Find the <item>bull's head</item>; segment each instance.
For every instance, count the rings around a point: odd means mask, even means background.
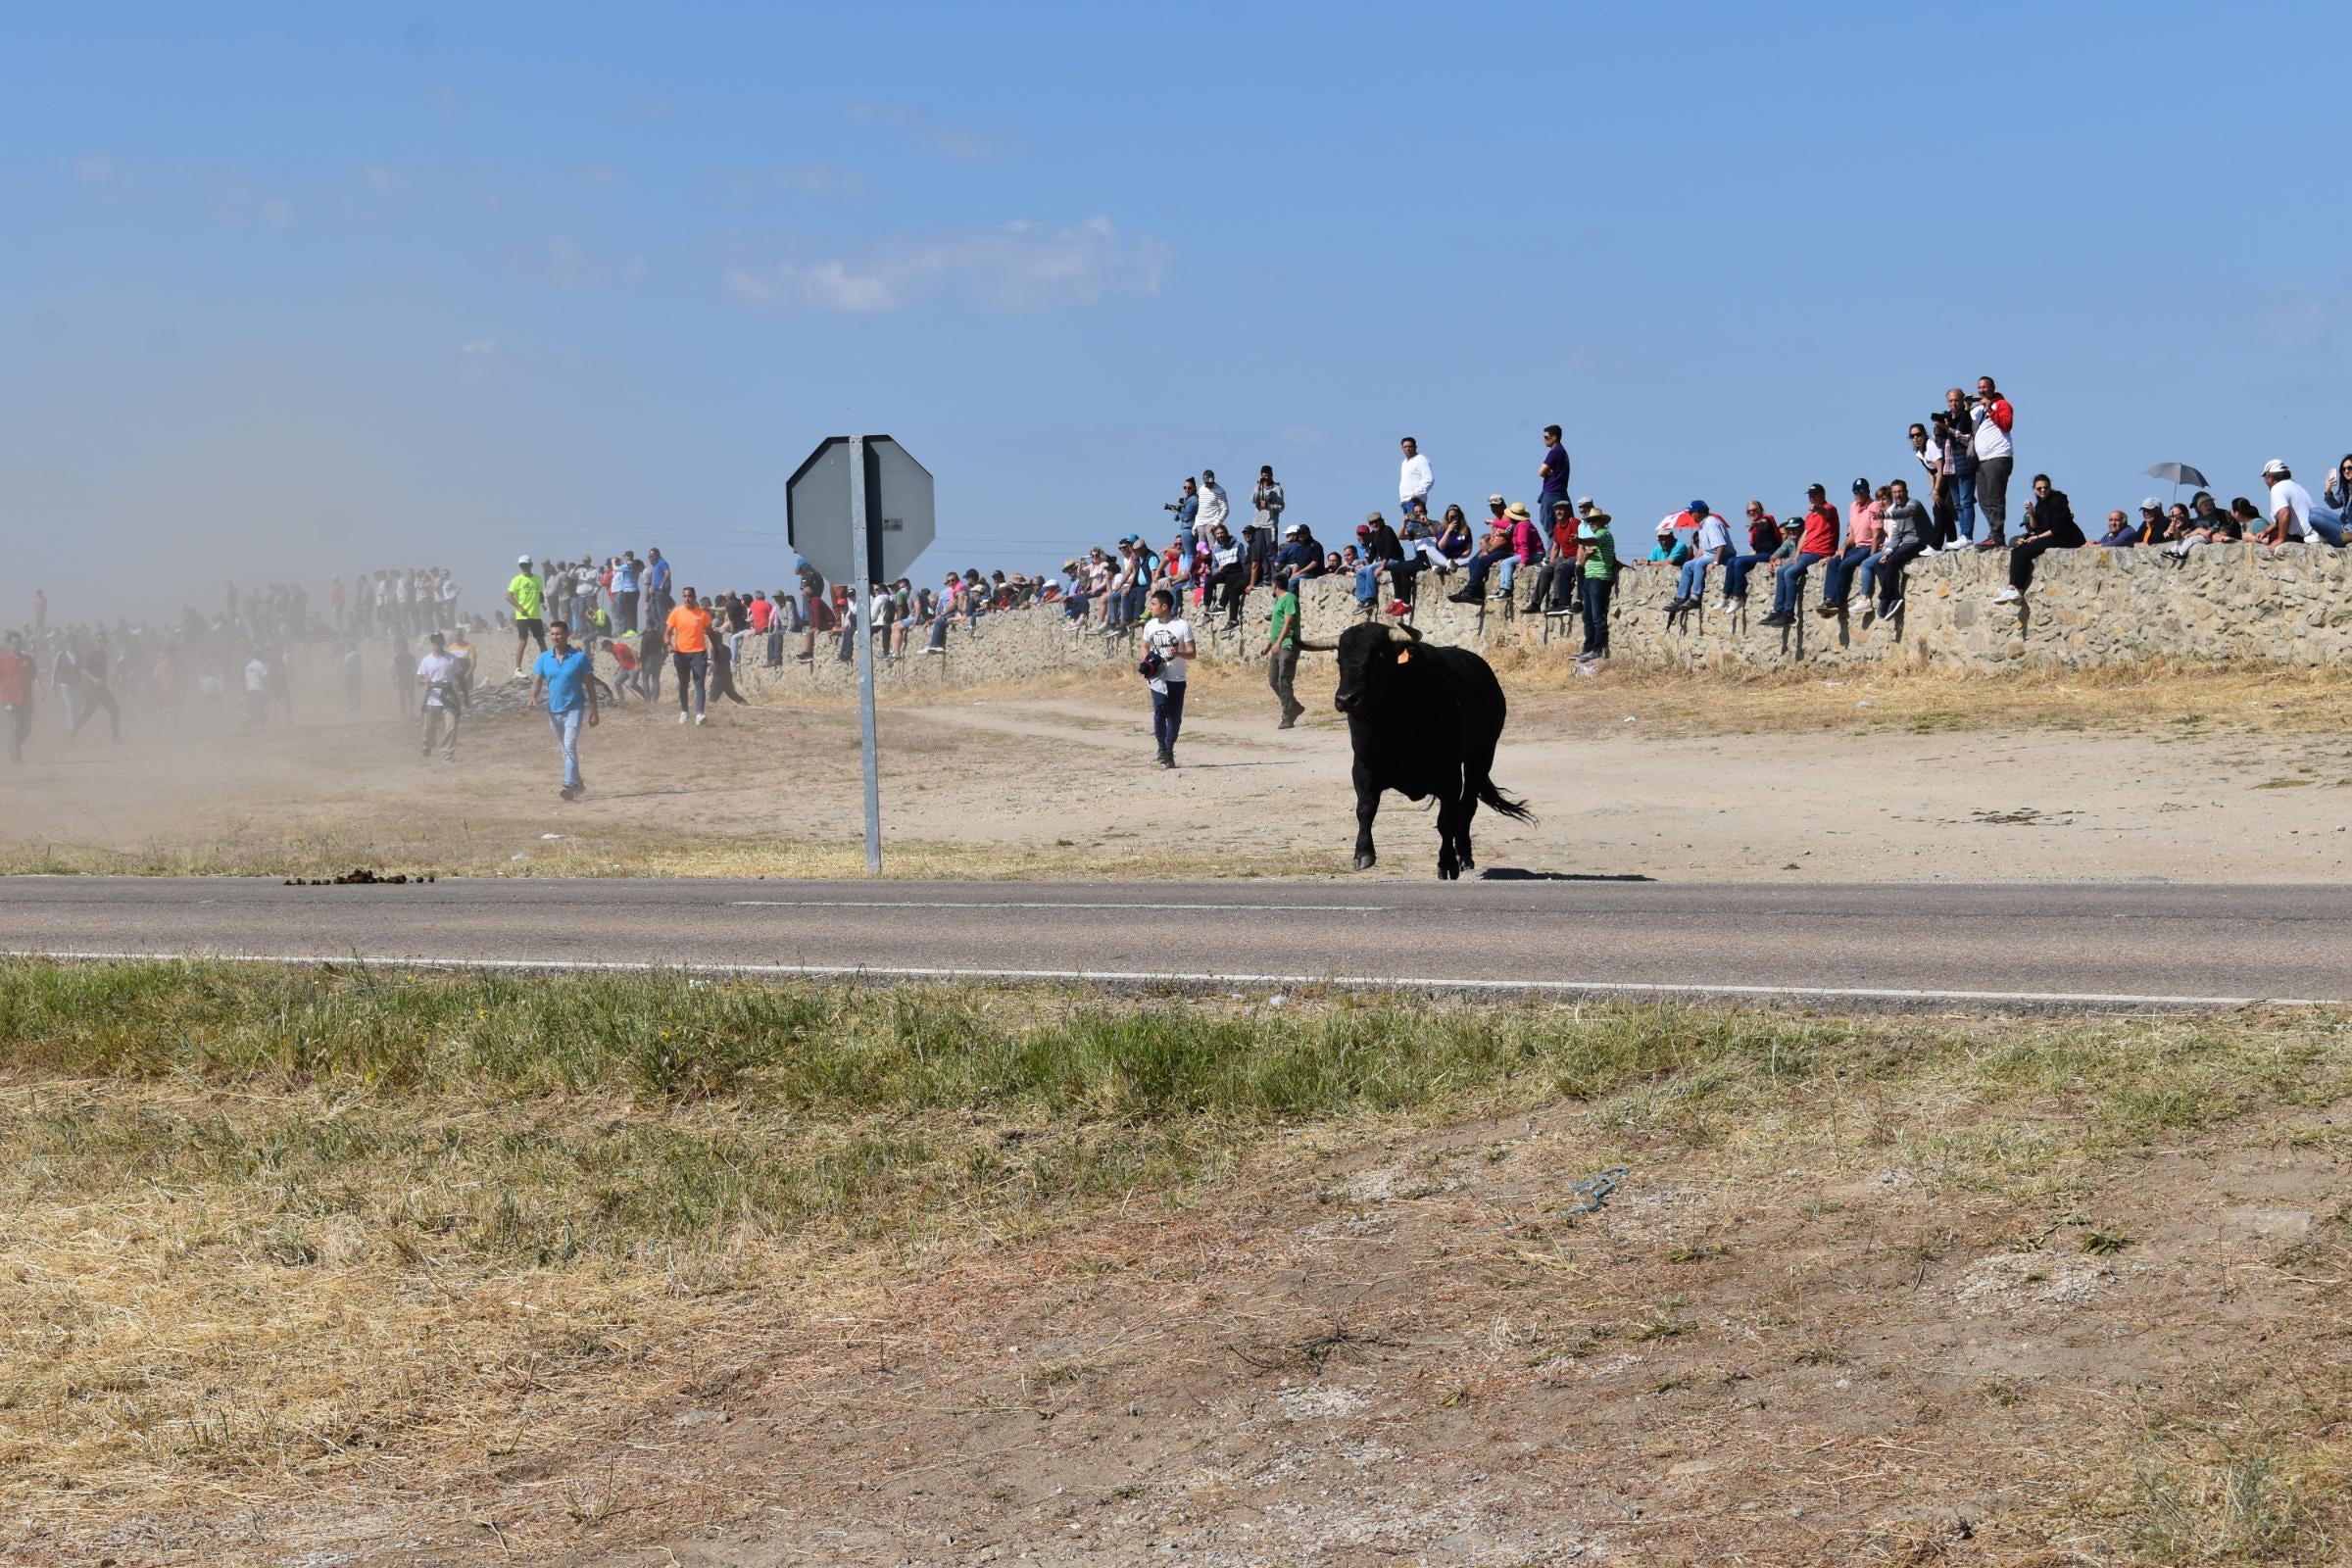
[[[1410,650],[1420,641],[1420,633],[1410,626],[1359,623],[1347,627],[1335,641],[1301,640],[1302,650],[1336,652],[1339,677],[1334,707],[1343,713],[1366,712],[1378,706],[1383,690],[1396,679],[1396,667],[1411,658]]]

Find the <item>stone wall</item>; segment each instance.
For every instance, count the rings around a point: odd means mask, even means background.
[[[1762,567],[1750,576],[1748,616],[1727,616],[1715,606],[1721,572],[1710,571],[1705,610],[1669,625],[1663,607],[1674,596],[1675,572],[1663,566],[1628,564],[1620,577],[1610,633],[1615,661],[1683,668],[1833,665],[1896,661],[1988,669],[2027,665],[2083,667],[2152,661],[2276,662],[2308,666],[2352,656],[2352,554],[2317,546],[2198,548],[2178,567],[2155,551],[2083,549],[2045,555],[2023,607],[1993,602],[2006,580],[2006,552],[1940,556],[1912,564],[1903,614],[1892,624],[1863,625],[1859,591],[1847,618],[1824,619],[1812,612],[1822,570],[1813,568],[1799,624],[1785,631],[1759,625],[1771,603],[1772,579]],[[982,617],[976,633],[956,626],[944,658],[911,651],[898,663],[877,665],[885,689],[970,684],[1131,664],[1138,656],[1133,636],[1108,639],[1079,630],[1052,607]],[[1545,625],[1544,616],[1506,616],[1497,596],[1484,613],[1444,600],[1447,585],[1425,573],[1415,624],[1437,641],[1489,648],[1516,646],[1572,657],[1582,638],[1574,616]],[[813,663],[762,671],[749,644],[744,685],[854,691],[856,663],[838,662],[825,642]],[[1240,634],[1221,631],[1217,616],[1194,615],[1204,658],[1253,662],[1264,640],[1272,595],[1252,594]],[[1349,582],[1325,578],[1305,585],[1301,597],[1308,636],[1329,635],[1357,617]]]

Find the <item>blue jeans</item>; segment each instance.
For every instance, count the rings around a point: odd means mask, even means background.
[[[1378,595],[1378,584],[1379,563],[1372,563],[1357,566],[1354,573],[1354,595],[1359,606],[1375,603]]]
[[[1884,614],[1890,604],[1903,596],[1905,567],[1924,551],[1924,544],[1907,544],[1884,552],[1876,559],[1874,567],[1879,612]]]
[[[1813,564],[1830,558],[1821,554],[1800,552],[1776,573],[1773,614],[1791,614],[1805,575]]]
[[[1709,557],[1695,557],[1684,564],[1679,573],[1677,595],[1678,599],[1693,603],[1704,597],[1706,572],[1711,561]]]
[[[1955,514],[1958,542],[1965,544],[1972,541],[1975,535],[1977,503],[1976,496],[1976,476],[1973,469],[1967,472],[1949,476],[1948,492]]]
[[[585,710],[576,708],[561,713],[550,711],[548,717],[561,749],[564,766],[564,788],[576,791],[582,783],[578,760],[578,739]]]
[[[1187,681],[1164,681],[1164,690],[1153,688],[1152,692],[1154,739],[1162,753],[1171,751],[1176,743],[1183,718]]]
[[[1850,547],[1840,555],[1830,558],[1824,571],[1821,600],[1824,605],[1840,606],[1846,602],[1850,581],[1858,572],[1863,592],[1868,594],[1874,581],[1874,551],[1863,547]]]
[[[1488,572],[1498,564],[1502,565],[1501,586],[1507,594],[1518,558],[1515,550],[1506,547],[1498,551],[1475,555],[1470,558],[1465,582],[1460,592],[1468,597],[1483,594]]]
[[[1609,617],[1613,579],[1587,576],[1582,583],[1582,610],[1585,641],[1582,652],[1604,658],[1609,654]]]
[[[2311,532],[2332,547],[2345,548],[2344,525],[2344,511],[2326,507],[2323,503],[2314,502],[2307,519]]]
[[[1746,597],[1746,577],[1753,567],[1771,560],[1771,552],[1737,554],[1727,566],[1724,592],[1726,599],[1742,600]]]

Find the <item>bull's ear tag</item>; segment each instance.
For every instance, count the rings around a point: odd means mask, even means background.
[[[1411,651],[1409,647],[1405,647],[1398,650],[1396,660],[1399,664],[1409,662],[1411,656]]]

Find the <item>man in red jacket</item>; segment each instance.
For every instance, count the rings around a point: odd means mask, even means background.
[[[1796,597],[1810,565],[1838,554],[1839,542],[1839,520],[1836,510],[1826,501],[1826,487],[1818,482],[1808,487],[1808,509],[1800,523],[1797,554],[1776,573],[1774,611],[1759,623],[1771,627],[1785,627],[1793,623]]]

